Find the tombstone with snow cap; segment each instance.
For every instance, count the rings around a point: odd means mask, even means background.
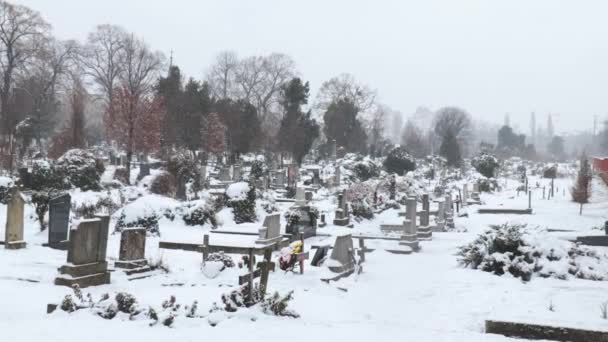
[[[353,270],[355,266],[354,251],[353,243],[351,234],[347,234],[349,235],[337,236],[330,256],[327,260],[325,265],[327,265],[330,271],[337,273],[341,273],[348,272]]]
[[[263,227],[259,229],[259,237],[256,241],[257,244],[272,244],[281,241],[282,237],[280,233],[280,215],[281,214],[277,213],[266,215],[264,220]]]
[[[228,167],[221,167],[219,171],[219,180],[222,182],[229,182],[231,181],[230,170]]]
[[[107,263],[105,259],[107,242],[107,234],[101,219],[98,218],[94,219],[81,220],[78,225],[70,230],[69,245],[67,259],[67,263],[59,268],[60,275],[55,280],[55,285],[59,285],[72,287],[77,284],[82,288],[110,283],[110,274],[107,268]]]
[[[297,206],[303,206],[307,205],[306,195],[305,193],[305,189],[301,187],[297,187],[296,189],[295,204]]]
[[[21,192],[14,188],[10,192],[10,198],[7,207],[7,214],[5,230],[5,248],[10,249],[18,249],[25,248],[26,244],[24,240],[24,208],[25,200]]]

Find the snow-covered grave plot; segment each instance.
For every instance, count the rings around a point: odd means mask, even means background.
[[[429,183],[412,173],[397,179],[395,200],[390,200],[390,184],[378,178],[355,183],[348,163],[341,171],[342,184],[321,188],[304,201],[302,189],[297,191],[298,202],[276,202],[273,188],[259,195],[253,207],[248,207],[249,186],[245,181],[226,185],[226,204],[211,216],[216,196],[200,189],[198,198],[183,202],[148,191],[159,170],[154,168],[134,185],[101,191],[71,190],[70,227],[83,223],[85,209],[101,202],[113,206],[105,259],[111,274],[110,283],[76,290],[54,284],[60,266],[69,264],[66,251],[42,246],[48,242],[48,228],[41,230],[34,206],[27,196],[24,208],[24,237],[26,248],[15,250],[0,248],[0,293],[4,294],[0,314],[0,329],[9,341],[63,341],[89,336],[94,330],[96,340],[120,340],[145,339],[153,341],[201,336],[207,339],[238,340],[245,338],[276,340],[286,337],[298,341],[336,337],[353,340],[371,339],[429,341],[511,341],[504,336],[484,334],[485,321],[490,319],[600,330],[606,329],[607,320],[602,317],[602,305],[608,301],[608,250],[602,247],[578,246],[571,242],[581,235],[603,235],[603,223],[608,217],[608,187],[598,180],[594,181],[592,198],[581,216],[569,193],[573,178],[555,178],[553,199],[543,198],[543,189],[550,180],[529,175],[532,215],[478,214],[478,208],[528,208],[529,198],[516,179],[499,177],[500,190],[480,193],[480,200],[456,207],[464,180],[449,180],[445,186],[454,196],[446,200],[445,194],[433,194],[438,183]],[[310,215],[326,215],[327,226],[317,227],[315,235],[304,239],[287,233],[292,207],[305,204],[316,208]],[[271,268],[263,254],[268,254],[276,269],[268,273],[265,299],[248,308],[249,290],[240,288],[239,281],[248,285],[250,255],[257,259],[252,265],[255,288],[251,296],[258,296],[257,285]],[[432,229],[431,238],[418,239],[418,228],[442,224],[443,214],[453,219],[455,228]],[[114,266],[115,261],[134,261],[148,266],[145,273],[130,274]],[[321,170],[320,179],[331,179],[335,168],[329,164],[310,169]],[[252,251],[252,255],[204,250],[208,246],[224,246],[227,250]],[[0,236],[4,236],[7,206],[0,203]],[[195,246],[190,250],[159,248],[162,242]],[[405,235],[417,239],[418,252],[403,244]],[[365,197],[359,184],[378,190],[374,198]],[[344,219],[347,212],[352,227],[333,223],[335,218]],[[112,179],[113,166],[108,166],[100,181]],[[250,215],[256,218],[252,222],[236,223]],[[275,311],[283,302],[289,305],[283,310]],[[316,253],[327,246],[322,258]],[[299,261],[306,265],[300,275]],[[248,174],[246,165],[238,173]],[[55,310],[47,315],[47,304]],[[310,265],[324,259],[322,266]],[[368,217],[365,205],[374,213]],[[132,244],[132,253],[123,249]],[[504,247],[494,241],[507,241]],[[282,263],[291,265],[284,272]]]

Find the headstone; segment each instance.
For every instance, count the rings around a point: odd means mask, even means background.
[[[141,227],[134,228],[126,228],[122,230],[121,235],[119,254],[119,259],[115,263],[115,267],[129,269],[136,269],[148,266],[147,265],[147,261],[145,257],[146,235],[146,229]]]
[[[443,201],[439,201],[438,204],[438,209],[437,214],[435,218],[436,230],[440,232],[445,230],[445,202]]]
[[[104,246],[107,246],[107,235],[104,237],[104,229],[102,221],[99,218],[80,221],[77,227],[71,229],[67,259],[67,263],[59,268],[60,275],[55,280],[55,285],[59,285],[72,287],[73,285],[78,284],[80,288],[110,283],[110,274],[107,269],[107,264],[106,260],[101,258],[106,254]]]
[[[331,141],[331,148],[330,152],[331,158],[334,162],[335,161],[337,160],[337,143],[335,139]]]
[[[264,220],[263,227],[259,231],[260,235],[256,242],[256,243],[261,244],[272,244],[281,241],[282,237],[280,233],[280,216],[279,212],[274,214],[266,215]]]
[[[313,200],[313,192],[311,191],[305,191],[305,199],[308,203],[309,202]]]
[[[463,186],[463,206],[467,205],[468,200],[469,198],[468,189],[468,185],[466,182]]]
[[[314,186],[320,186],[320,170],[318,169],[314,169],[312,170],[313,174],[313,177],[312,182]]]
[[[354,260],[354,249],[352,239],[352,235],[348,234],[349,235],[337,236],[333,249],[328,261],[328,266],[331,272],[340,273],[347,272],[353,269],[355,265]]]
[[[66,193],[53,198],[49,202],[49,234],[48,245],[51,247],[55,247],[68,239],[68,233],[70,213],[71,203],[71,196]]]
[[[147,163],[141,163],[139,167],[139,173],[137,179],[140,180],[144,178],[145,177],[150,175],[150,165]]]
[[[303,206],[307,205],[306,197],[304,188],[300,187],[297,187],[296,189],[295,204],[297,206]]]
[[[241,180],[241,165],[236,164],[231,168],[233,169],[232,178],[233,181],[237,182]]]
[[[417,251],[419,250],[419,242],[417,232],[416,217],[416,207],[417,203],[415,198],[406,198],[406,218],[403,224],[404,229],[400,244],[406,246],[410,247],[412,250]]]
[[[339,186],[341,183],[341,169],[340,165],[336,165],[335,170],[335,186]]]
[[[334,222],[333,220],[334,225],[343,226],[348,226],[350,223],[350,218],[346,202],[345,191],[344,191],[338,195],[338,207],[335,212]]]
[[[186,190],[187,184],[187,176],[183,175],[179,175],[178,177],[176,191],[176,195],[177,199],[182,200],[186,200],[187,198]]]
[[[227,182],[231,181],[230,173],[230,169],[226,167],[221,167],[219,173],[219,180],[223,182]]]
[[[11,192],[9,201],[7,207],[7,215],[5,231],[5,248],[10,249],[18,249],[25,248],[26,244],[24,240],[24,208],[25,200],[20,192],[15,187]]]
[[[321,265],[321,262],[326,258],[329,251],[330,247],[329,245],[325,245],[317,248],[315,253],[311,261],[311,265],[316,267]]]

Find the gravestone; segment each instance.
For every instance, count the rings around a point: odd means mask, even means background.
[[[413,251],[419,251],[419,241],[417,232],[416,217],[416,207],[417,203],[415,198],[406,198],[406,218],[403,223],[403,233],[401,237],[400,245],[406,246],[410,247]]]
[[[5,230],[5,248],[10,249],[18,249],[25,248],[26,244],[24,240],[24,208],[25,200],[21,192],[14,188],[10,192],[10,199],[7,205],[7,216]]]
[[[420,213],[420,225],[417,230],[417,233],[419,240],[432,240],[432,229],[430,226],[430,206],[429,195],[425,193],[422,196],[422,206],[423,210]]]
[[[186,192],[187,182],[187,176],[183,175],[179,175],[178,178],[177,183],[176,194],[176,198],[180,200],[186,200],[187,198]]]
[[[334,222],[333,220],[334,225],[343,226],[348,226],[350,223],[350,218],[348,210],[348,207],[346,202],[345,191],[344,191],[338,195],[338,207],[335,212]]]
[[[273,172],[274,174],[274,186],[281,187],[283,187],[285,184],[285,171],[284,169],[280,169]]]
[[[313,200],[313,192],[311,191],[305,191],[305,199],[308,203],[309,202]]]
[[[230,182],[231,180],[230,173],[230,169],[226,167],[221,167],[219,173],[219,180],[222,182]]]
[[[330,271],[337,273],[342,273],[347,272],[353,270],[355,265],[354,260],[354,249],[352,239],[352,234],[347,234],[349,235],[337,236],[332,252],[327,263]]]
[[[317,267],[321,265],[321,264],[326,258],[329,251],[330,247],[329,245],[325,245],[317,248],[315,253],[311,261],[311,265]]]
[[[264,220],[263,227],[258,230],[260,235],[256,242],[256,243],[261,244],[272,244],[281,241],[282,237],[280,233],[280,216],[279,212],[274,214],[266,215]]]
[[[463,186],[463,206],[468,204],[469,195],[468,192],[468,185],[466,182]]]
[[[141,163],[139,167],[139,173],[137,179],[140,180],[144,178],[145,177],[150,175],[150,165],[147,163]]]
[[[320,186],[321,181],[320,180],[320,170],[318,169],[314,169],[312,170],[313,174],[312,182],[314,186]]]
[[[67,263],[59,268],[60,275],[55,280],[55,285],[67,286],[71,287],[78,283],[80,288],[110,283],[110,274],[107,269],[107,263],[105,259],[106,251],[104,247],[107,246],[107,235],[104,235],[104,225],[99,218],[80,221],[77,227],[71,229],[67,259]]]
[[[298,187],[296,188],[295,205],[298,206],[303,206],[307,205],[306,197],[304,188]]]
[[[339,186],[341,183],[341,169],[340,165],[337,165],[335,168],[335,186]]]
[[[53,198],[49,202],[49,234],[48,245],[53,248],[60,247],[59,245],[68,239],[68,232],[70,215],[71,201],[71,196],[66,193]]]
[[[331,146],[330,154],[331,159],[335,162],[337,159],[337,143],[335,139],[333,141],[332,139]]]
[[[241,180],[241,165],[236,164],[231,168],[233,169],[232,178],[233,181],[237,182]]]
[[[439,201],[438,204],[438,209],[437,214],[435,217],[435,226],[436,224],[435,231],[436,231],[440,232],[445,231],[445,202],[443,201]]]
[[[115,263],[115,267],[127,269],[140,269],[146,267],[147,271],[147,261],[145,257],[146,237],[146,229],[141,227],[136,227],[134,228],[126,228],[122,230],[121,235],[119,254],[119,259]]]
[[[101,221],[100,239],[98,260],[106,260],[107,243],[108,239],[109,231],[110,220],[110,216],[106,214],[96,214],[95,217]]]

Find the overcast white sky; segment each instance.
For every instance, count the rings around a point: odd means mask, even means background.
[[[604,119],[608,113],[608,1],[510,0],[506,1],[468,0],[381,1],[325,0],[288,1],[284,0],[213,0],[18,0],[14,2],[35,8],[52,24],[57,37],[83,39],[95,25],[103,23],[118,24],[143,37],[155,48],[165,52],[174,51],[175,61],[188,75],[200,78],[216,53],[230,48],[242,55],[282,52],[293,56],[303,78],[310,81],[313,89],[317,89],[323,80],[347,71],[379,91],[380,101],[408,115],[421,105],[436,109],[445,105],[458,105],[475,116],[502,123],[505,113],[510,113],[511,121],[528,134],[529,112],[536,111],[538,122],[544,124],[547,113],[553,113],[557,132],[591,128],[594,114]]]

